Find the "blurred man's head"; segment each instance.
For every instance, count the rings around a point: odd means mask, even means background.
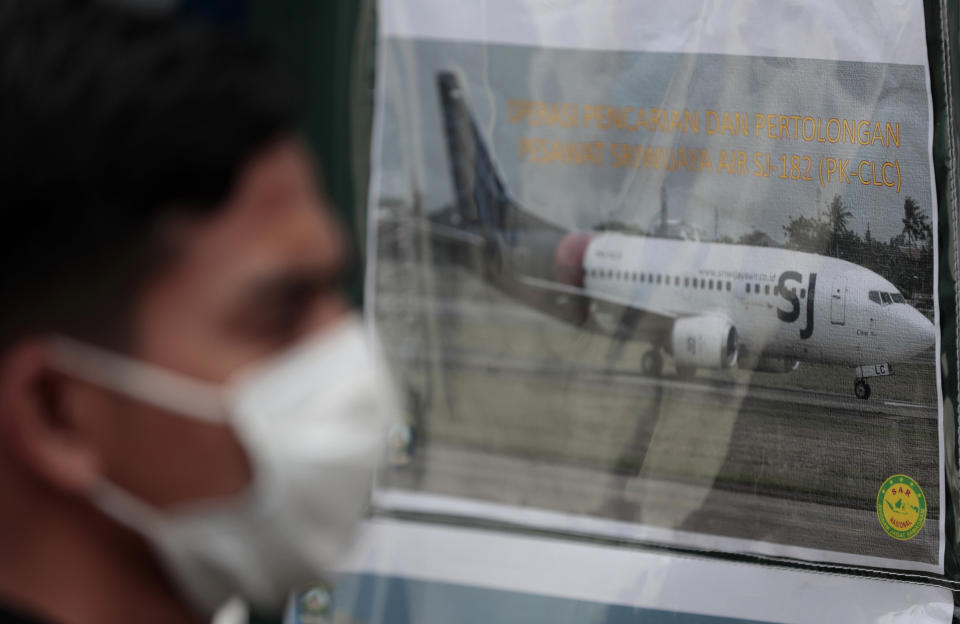
[[[0,286],[0,526],[34,522],[45,514],[75,515],[77,523],[100,521],[92,494],[101,483],[111,483],[156,510],[168,511],[244,493],[258,471],[254,457],[229,423],[165,408],[99,379],[57,364],[59,336],[217,386],[248,364],[265,361],[305,337],[342,325],[346,307],[337,289],[345,258],[344,240],[316,178],[312,161],[295,133],[300,103],[295,83],[263,48],[237,35],[160,19],[138,18],[67,2],[5,0],[0,8]],[[0,594],[28,604],[33,600],[5,575],[0,560]]]

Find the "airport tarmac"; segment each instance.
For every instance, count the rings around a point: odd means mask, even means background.
[[[842,410],[857,417],[865,417],[865,413],[876,416],[889,416],[937,420],[938,412],[936,405],[915,403],[884,399],[867,402],[855,398],[851,393],[819,392],[751,383],[747,390],[727,381],[708,379],[681,379],[666,375],[658,377],[645,376],[639,370],[605,369],[549,360],[527,359],[505,359],[500,356],[459,350],[445,349],[443,355],[444,367],[483,370],[495,374],[518,374],[544,377],[569,376],[572,383],[587,384],[605,383],[633,387],[648,393],[666,389],[692,395],[702,395],[699,400],[708,401],[719,394],[733,399],[746,394],[752,402],[764,401],[790,409],[799,404],[809,407]],[[410,348],[389,350],[390,357],[399,360],[415,361],[422,358],[422,354]]]
[[[637,412],[632,432],[624,427],[618,456],[605,466],[581,462],[547,451],[535,456],[516,448],[513,453],[479,441],[476,446],[448,444],[451,429],[490,423],[488,401],[475,412],[456,411],[460,421],[452,427],[439,415],[420,432],[427,439],[415,465],[390,479],[389,485],[443,494],[589,515],[680,530],[935,564],[938,554],[939,487],[936,407],[876,403],[867,410],[855,398],[763,387],[738,387],[725,382],[660,380],[633,375],[578,371],[532,362],[513,362],[475,355],[447,353],[443,365],[449,376],[470,369],[490,378],[516,379],[519,375],[563,379],[564,392],[582,395],[601,386],[638,396],[655,394],[654,408]],[[874,506],[878,488],[889,475],[904,472],[920,482],[928,502],[927,528],[907,543],[894,540],[881,531]],[[542,421],[529,403],[511,414],[519,421],[526,417],[533,422],[495,423],[495,437],[536,437],[529,424]],[[445,433],[435,444],[430,437],[432,424]],[[585,415],[583,427],[603,427]],[[538,435],[552,439],[554,432],[544,430]]]

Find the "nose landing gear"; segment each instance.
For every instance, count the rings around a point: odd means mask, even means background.
[[[854,386],[854,393],[857,398],[861,400],[866,400],[870,398],[871,394],[871,389],[867,379],[873,377],[881,377],[888,376],[893,374],[893,367],[888,363],[878,363],[880,364],[858,366],[856,369],[856,374]]]

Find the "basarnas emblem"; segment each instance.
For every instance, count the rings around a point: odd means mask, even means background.
[[[877,503],[877,514],[881,526],[888,535],[899,540],[907,540],[913,538],[922,528],[926,519],[927,509],[925,497],[918,483],[908,476],[899,474],[890,477],[885,481],[878,492]]]
[[[331,602],[330,592],[325,587],[319,586],[315,586],[306,591],[299,597],[298,624],[329,624],[330,620]]]

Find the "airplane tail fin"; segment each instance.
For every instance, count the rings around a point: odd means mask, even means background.
[[[556,280],[558,271],[564,275],[572,274],[574,282],[581,280],[583,251],[586,247],[575,234],[567,245],[562,245],[571,235],[568,230],[526,210],[511,197],[468,106],[466,95],[456,75],[450,71],[439,71],[436,76],[443,126],[454,193],[454,206],[435,215],[450,229],[464,231],[473,236],[481,253],[469,255],[468,265],[479,270],[485,279],[504,291],[535,306],[553,310],[552,299],[554,293],[524,282],[521,277],[544,281]],[[559,311],[565,316],[582,320],[584,313],[579,298],[571,298],[570,308]]]
[[[506,227],[513,203],[468,107],[463,90],[456,75],[450,71],[442,71],[436,74],[452,180],[454,188],[456,207],[461,217],[467,221],[497,230],[502,230]]]

